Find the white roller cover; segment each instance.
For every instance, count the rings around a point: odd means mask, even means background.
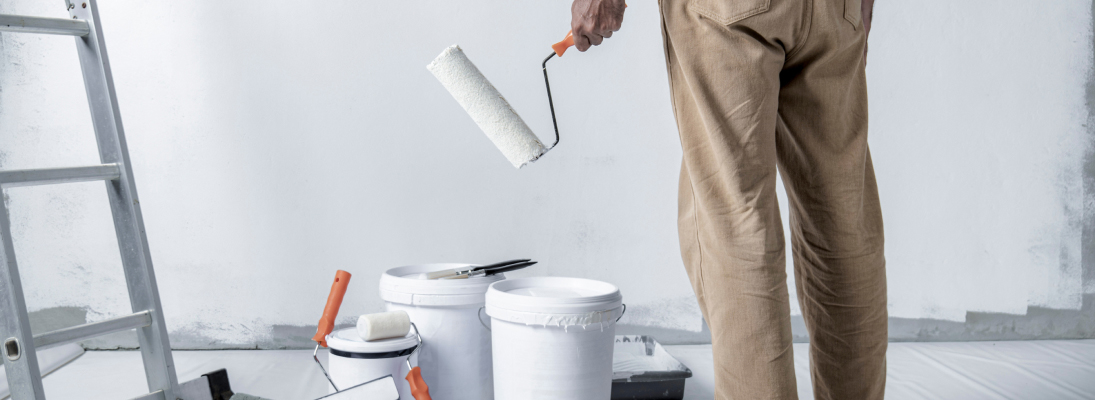
[[[545,147],[537,137],[498,91],[465,55],[458,45],[451,45],[430,63],[427,67],[472,118],[475,122],[515,167],[519,168],[539,158],[545,151]]]
[[[358,333],[363,340],[368,341],[406,336],[410,329],[410,321],[409,314],[404,311],[387,312],[363,315],[358,318],[357,329]]]

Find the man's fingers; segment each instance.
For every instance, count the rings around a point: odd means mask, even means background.
[[[599,35],[591,33],[583,33],[585,34],[575,35],[575,46],[579,51],[584,52],[593,46],[596,46],[601,44],[603,40],[603,37]]]
[[[594,46],[600,45],[603,41],[603,37],[600,35],[591,33],[586,36],[590,43]]]
[[[574,35],[574,44],[575,48],[581,52],[584,52],[590,48],[590,43],[587,38],[583,35]]]
[[[600,45],[604,39],[612,37],[614,32],[619,30],[622,24],[623,12],[625,6],[623,0],[574,0],[572,6],[572,33],[574,37],[575,48],[583,52],[594,46]]]

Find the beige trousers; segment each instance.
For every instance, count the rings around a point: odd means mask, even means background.
[[[683,150],[679,197],[679,234],[683,260],[711,334],[715,359],[716,399],[797,399],[785,265],[785,244],[776,195],[777,165],[789,198],[791,241],[798,298],[810,337],[810,363],[816,399],[883,399],[887,342],[887,306],[882,217],[867,139],[868,114],[864,56],[865,34],[860,15],[861,0],[660,0],[672,100]]]

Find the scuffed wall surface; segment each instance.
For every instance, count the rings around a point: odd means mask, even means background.
[[[335,268],[354,273],[340,321],[382,308],[375,289],[380,272],[393,266],[432,261],[486,262],[527,256],[542,263],[517,275],[581,276],[619,284],[630,307],[620,331],[654,334],[669,344],[710,340],[680,263],[676,238],[676,186],[680,152],[669,101],[656,7],[650,4],[631,5],[623,30],[594,52],[569,54],[550,65],[562,143],[545,158],[519,171],[511,167],[424,67],[445,47],[458,42],[537,133],[546,138],[552,132],[539,64],[569,26],[566,2],[247,2],[101,0],[104,27],[172,343],[177,348],[279,348],[307,346]],[[951,2],[883,2],[877,7],[868,69],[871,94],[871,142],[886,218],[892,337],[896,340],[942,340],[1095,337],[1095,250],[1091,247],[1095,206],[1091,1],[1069,0],[1046,5],[1022,0]],[[83,184],[7,190],[25,291],[38,326],[59,327],[128,313],[128,302],[102,183]],[[98,162],[72,37],[0,34],[0,169],[90,164]],[[1,13],[64,17],[63,1],[0,0]],[[84,344],[95,349],[133,346],[132,334],[118,334]],[[806,340],[800,317],[795,317],[796,339]]]
[[[892,316],[962,321],[968,311],[1024,314],[1028,306],[1079,310],[1082,300],[1082,229],[1084,218],[1083,161],[1093,138],[1086,124],[1089,112],[1084,100],[1091,67],[1091,5],[1090,1],[1040,2],[892,2],[880,6],[868,67],[872,106],[872,152],[876,157],[886,224]]]
[[[1086,91],[1086,101],[1088,113],[1086,125],[1088,137],[1083,169],[1084,187],[1084,214],[1082,239],[1083,247],[1082,261],[1083,265],[1083,272],[1082,276],[1084,293],[1095,294],[1095,61],[1090,65]],[[1095,32],[1095,1],[1092,1],[1091,13],[1092,17],[1092,31]],[[1091,40],[1091,45],[1095,48],[1095,40]],[[1095,60],[1095,49],[1093,51],[1093,60]]]

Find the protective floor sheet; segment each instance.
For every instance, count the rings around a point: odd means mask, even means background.
[[[934,343],[890,343],[888,355],[887,399],[1095,399],[1095,340],[1033,341]],[[233,389],[238,392],[274,399],[313,399],[326,395],[326,383],[311,358],[311,350],[240,350],[236,351],[175,351],[174,356],[180,381],[194,379],[207,372],[227,367]],[[131,351],[91,351],[43,379],[49,399],[109,399],[130,398],[145,393],[145,382],[139,353]],[[711,399],[713,395],[713,368],[711,347],[707,345],[691,346],[665,346],[667,351],[691,369],[694,375],[686,383],[686,399]],[[800,399],[811,399],[808,360],[808,344],[795,344],[794,349]]]
[[[890,343],[887,355],[888,372],[886,394],[886,399],[1095,399],[1095,340],[1068,341],[949,342],[945,343]],[[686,383],[686,399],[712,399],[714,390],[711,347],[707,345],[697,346],[666,346],[667,350],[693,371],[693,378]],[[808,359],[808,343],[795,343],[793,348],[799,396],[801,400],[813,399]]]

